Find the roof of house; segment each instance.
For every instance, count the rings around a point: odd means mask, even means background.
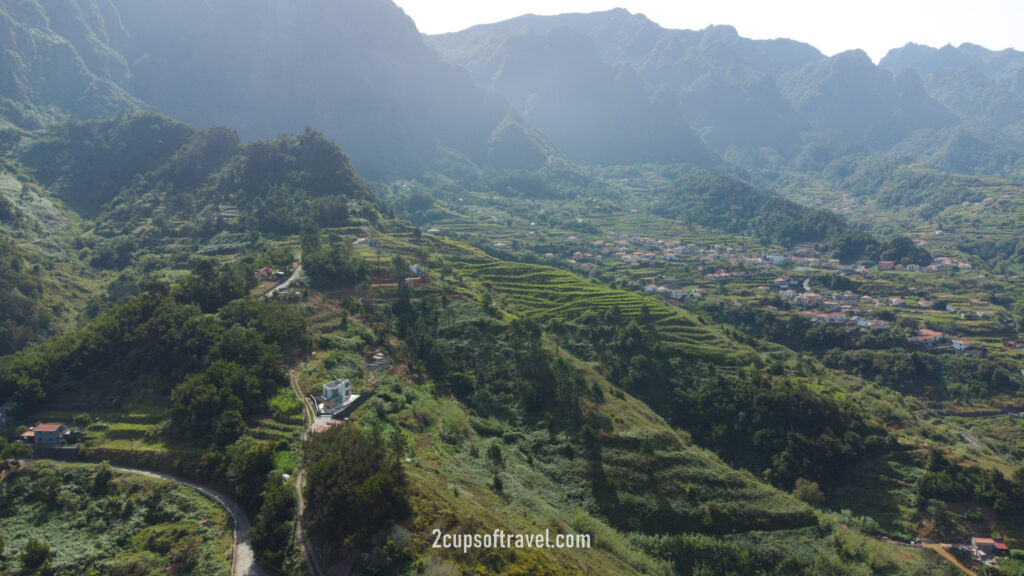
[[[35,427],[35,431],[40,432],[56,432],[64,425],[59,423],[43,423],[45,424],[40,424]]]

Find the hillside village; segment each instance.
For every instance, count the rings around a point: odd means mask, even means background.
[[[986,302],[970,299],[962,305],[923,295],[921,290],[911,285],[918,274],[928,275],[919,279],[926,283],[928,277],[973,272],[974,266],[969,262],[946,256],[935,257],[931,264],[899,263],[886,259],[873,263],[843,264],[818,252],[813,245],[799,245],[790,250],[770,250],[754,245],[699,244],[678,239],[662,239],[646,236],[622,236],[609,232],[604,239],[587,240],[573,234],[565,238],[567,245],[580,245],[562,265],[554,252],[544,253],[544,258],[584,274],[610,270],[629,275],[628,286],[649,294],[680,302],[711,297],[734,296],[748,292],[768,310],[781,316],[798,314],[817,324],[855,330],[884,332],[894,330],[897,319],[914,318],[929,325],[938,317],[943,326],[974,321],[993,323],[1005,310]],[[983,354],[982,342],[1012,350],[1022,348],[1017,342],[983,335],[967,337],[954,328],[935,329],[925,326],[905,332],[904,340],[907,345],[928,348],[948,348],[960,353]],[[894,280],[886,290],[860,293],[849,290],[833,290],[796,276],[834,276],[856,279],[867,285],[882,280]],[[975,274],[971,280],[985,281],[985,274]]]

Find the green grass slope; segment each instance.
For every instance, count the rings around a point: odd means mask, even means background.
[[[163,574],[166,567],[181,563],[179,574],[226,575],[230,573],[232,521],[220,507],[192,490],[174,482],[104,469],[102,465],[61,464],[49,461],[33,461],[0,483],[0,531],[6,543],[4,555],[0,558],[0,572],[6,574],[27,573],[21,556],[31,540],[42,541],[52,553],[48,562],[54,575],[111,574]],[[207,526],[198,525],[203,520],[211,521]]]

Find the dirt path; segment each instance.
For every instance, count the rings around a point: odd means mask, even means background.
[[[951,563],[958,567],[963,572],[969,576],[979,576],[960,562],[948,549],[949,545],[941,544],[928,544],[926,543],[921,546],[937,551],[936,552],[941,556]]]
[[[297,495],[297,515],[295,523],[296,532],[300,550],[306,562],[307,568],[313,576],[322,576],[324,572],[320,565],[314,550],[302,525],[302,518],[305,506],[304,497],[304,470],[300,469],[295,474],[295,483]],[[310,401],[303,395],[299,382],[299,375],[293,371],[290,375],[290,385],[293,391],[302,404],[305,427],[303,434],[303,440],[312,434],[317,422],[317,417]]]
[[[234,518],[232,576],[266,576],[265,572],[256,564],[248,533],[250,526],[249,520],[244,512],[233,500],[210,488],[193,483],[171,475],[167,474],[140,469],[112,466],[116,470],[170,480],[180,483],[195,490],[211,500],[221,505]]]

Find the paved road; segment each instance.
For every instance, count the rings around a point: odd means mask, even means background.
[[[265,572],[256,564],[248,534],[250,523],[244,511],[231,499],[217,491],[168,474],[139,469],[113,466],[112,468],[122,471],[171,480],[187,486],[197,491],[206,497],[221,505],[234,518],[234,540],[232,570],[232,576],[266,576]]]
[[[299,276],[302,270],[301,264],[299,264],[290,276],[285,281],[271,289],[263,296],[264,299],[268,299],[281,290],[288,288],[293,281]]]

